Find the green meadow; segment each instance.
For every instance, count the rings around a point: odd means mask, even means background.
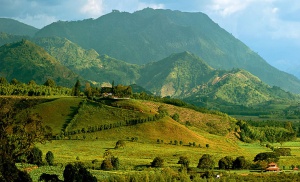
[[[128,175],[158,170],[149,168],[149,167],[154,158],[158,156],[164,159],[164,169],[168,169],[177,172],[181,165],[177,164],[180,156],[187,156],[190,160],[190,167],[196,169],[200,157],[204,154],[208,154],[212,155],[215,162],[215,167],[218,168],[218,162],[222,157],[229,156],[235,158],[239,156],[245,156],[246,160],[252,161],[257,154],[261,152],[271,152],[272,150],[266,147],[266,143],[261,143],[257,142],[247,143],[241,142],[237,137],[236,133],[232,127],[235,120],[226,115],[219,115],[194,111],[194,110],[156,102],[139,100],[102,101],[100,102],[88,101],[82,98],[65,97],[67,98],[53,98],[35,106],[33,110],[38,113],[43,117],[45,124],[50,125],[53,129],[53,135],[60,135],[63,130],[76,131],[95,126],[106,125],[110,123],[123,122],[131,118],[142,118],[153,117],[159,112],[159,108],[162,108],[169,114],[164,117],[154,121],[149,121],[132,125],[124,125],[99,131],[79,132],[53,140],[44,144],[37,144],[36,146],[43,151],[43,160],[47,151],[52,151],[54,155],[54,166],[44,166],[30,171],[30,174],[35,181],[42,173],[57,174],[62,180],[63,167],[69,163],[81,162],[100,180],[106,180],[115,175]],[[300,139],[288,142],[270,144],[275,147],[284,147],[291,148],[292,156],[288,156],[280,157],[278,164],[281,169],[290,169],[292,165],[296,166],[300,165]],[[106,171],[100,170],[101,163],[104,159],[104,152],[108,150],[121,161],[119,170],[111,171]],[[125,140],[125,146],[117,149],[114,148],[118,140]],[[254,174],[249,170],[244,170],[240,171],[231,171],[232,173],[241,174]],[[179,116],[179,121],[173,120],[172,117],[176,112]]]

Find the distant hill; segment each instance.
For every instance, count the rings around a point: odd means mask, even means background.
[[[35,34],[39,29],[36,28],[32,26],[19,22],[19,21],[7,18],[0,18],[0,32],[3,32],[14,35],[30,36],[34,36]]]
[[[271,87],[268,85],[262,82],[259,78],[244,70],[238,69],[233,70],[224,72],[225,71],[216,71],[215,77],[208,82],[208,83],[201,86],[190,96],[185,98],[184,100],[190,103],[200,106],[211,108],[215,108],[224,112],[229,112],[234,113],[234,111],[230,111],[230,109],[243,108],[249,108],[247,109],[250,113],[251,108],[261,108],[261,111],[265,110],[261,106],[265,104],[269,107],[272,102],[280,102],[295,101],[300,98],[295,95],[285,91],[280,88],[275,86]]]
[[[116,84],[120,84],[129,85],[134,83],[139,77],[139,68],[140,66],[127,63],[123,61],[112,58],[106,55],[99,55],[94,49],[86,50],[78,45],[64,38],[53,37],[51,38],[38,38],[32,39],[35,43],[42,47],[62,64],[79,75],[88,80],[94,83],[110,83],[114,80]]]
[[[202,13],[186,13],[178,11],[164,10],[155,10],[148,8],[132,13],[114,11],[95,20],[89,19],[80,21],[66,22],[60,21],[49,25],[40,30],[36,33],[36,37],[44,37],[55,36],[64,37],[81,46],[86,49],[94,49],[100,54],[105,54],[111,57],[131,63],[142,64],[160,60],[174,53],[186,51],[192,52],[204,60],[213,68],[229,70],[233,68],[239,68],[244,69],[259,77],[263,81],[272,86],[275,85],[292,92],[299,93],[300,87],[300,80],[294,76],[278,70],[270,65],[243,43],[227,32],[214,22],[206,15]]]
[[[141,78],[136,82],[140,85],[148,89],[154,93],[154,94],[163,96],[179,97],[183,98],[192,93],[194,88],[198,86],[208,82],[214,75],[214,69],[198,57],[188,52],[181,52],[183,53],[174,54],[160,61],[147,64],[141,71]]]
[[[29,36],[14,35],[2,32],[0,32],[0,46],[1,46],[8,43],[18,42],[22,40],[23,39],[29,39]]]
[[[4,45],[0,47],[0,76],[6,77],[9,81],[14,78],[22,82],[27,83],[32,80],[39,84],[43,84],[46,80],[50,78],[54,80],[57,85],[66,86],[73,86],[79,76],[61,64],[54,58],[47,53],[44,49],[31,42],[27,40],[22,40],[22,41],[14,43]]]
[[[148,64],[141,70],[141,76],[137,83],[147,89],[158,95],[175,97],[183,99],[196,105],[205,106],[206,102],[215,103],[217,109],[219,105],[252,106],[272,100],[297,100],[296,96],[277,87],[272,87],[264,83],[257,77],[253,75],[249,72],[241,69],[234,69],[230,71],[213,69],[197,56],[188,52],[184,52],[182,53],[174,54],[160,61]]]

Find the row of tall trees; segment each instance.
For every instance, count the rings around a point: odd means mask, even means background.
[[[29,81],[26,85],[26,83],[22,83],[15,79],[12,79],[9,83],[4,77],[0,77],[0,95],[8,95],[29,96],[41,96],[62,95],[70,95],[71,93],[71,89],[69,88],[56,86],[55,81],[51,79],[49,79],[42,85],[40,85],[36,84],[34,80]]]
[[[273,143],[277,142],[282,143],[288,141],[294,140],[297,136],[297,132],[293,130],[292,123],[290,122],[286,122],[285,127],[274,127],[270,126],[260,127],[255,127],[250,125],[246,122],[241,120],[237,122],[237,124],[240,128],[240,139],[245,142],[249,142],[258,140],[261,142],[269,142]]]

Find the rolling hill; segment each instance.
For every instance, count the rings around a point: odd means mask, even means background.
[[[36,83],[41,84],[45,83],[47,79],[52,79],[59,85],[69,86],[73,86],[79,76],[61,64],[54,58],[47,53],[44,49],[31,42],[27,40],[22,40],[22,41],[14,43],[4,45],[0,47],[0,60],[1,66],[0,71],[0,75],[8,80],[12,80],[14,78],[22,82],[27,83],[31,80],[34,80]]]
[[[294,93],[299,93],[300,83],[299,79],[287,73],[278,70],[270,65],[256,53],[251,50],[247,46],[220,27],[206,15],[202,13],[186,13],[178,11],[164,10],[155,10],[148,8],[132,13],[114,11],[95,20],[91,19],[67,22],[60,21],[51,24],[38,31],[35,36],[40,37],[58,36],[66,38],[86,49],[94,49],[100,54],[106,54],[111,57],[128,62],[142,65],[143,64],[163,59],[171,54],[186,51],[191,52],[205,60],[207,64],[217,69],[222,69],[229,70],[233,68],[239,68],[244,69],[259,77],[263,81],[271,86],[275,85]]]

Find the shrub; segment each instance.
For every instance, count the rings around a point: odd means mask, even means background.
[[[189,168],[189,164],[190,162],[187,156],[180,156],[179,160],[177,164],[181,164],[181,166],[187,169]]]
[[[249,163],[247,162],[244,156],[240,156],[236,158],[233,162],[232,168],[235,169],[246,169],[250,167]]]
[[[124,148],[126,144],[125,145],[125,141],[121,140],[119,140],[116,142],[115,149],[122,148],[120,147]]]
[[[49,150],[46,154],[45,160],[47,161],[48,165],[51,165],[49,166],[53,165],[54,159],[54,154],[50,151]]]
[[[108,158],[104,160],[103,161],[101,165],[101,169],[104,170],[108,170],[106,171],[113,170],[113,168],[114,168],[110,159]]]
[[[29,152],[29,154],[27,156],[27,162],[31,164],[35,164],[39,166],[42,165],[42,152],[39,148],[35,147]]]
[[[291,156],[291,149],[289,148],[278,148],[273,151],[278,154],[280,156]]]
[[[204,169],[213,169],[215,164],[215,163],[212,156],[208,154],[204,154],[199,160],[199,162],[197,168]]]
[[[82,164],[78,163],[74,164],[76,165],[68,164],[65,168],[63,173],[64,181],[66,182],[83,181],[93,182],[97,182],[97,178],[92,175]]]
[[[180,121],[179,116],[178,112],[177,114],[176,112],[172,117],[172,119],[178,122]]]
[[[59,180],[58,175],[52,174],[48,174],[44,173],[39,177],[39,181],[42,182],[40,181],[51,182],[58,182],[62,180]]]
[[[279,156],[280,156],[278,153],[274,152],[264,152],[257,154],[254,159],[254,162],[259,161],[275,162],[277,162],[279,160]]]
[[[153,161],[152,163],[151,161],[151,167],[163,167],[164,163],[164,159],[163,159],[160,157],[155,157]]]
[[[233,161],[232,157],[228,156],[221,158],[218,163],[219,167],[219,169],[228,169],[232,168],[233,162]]]

